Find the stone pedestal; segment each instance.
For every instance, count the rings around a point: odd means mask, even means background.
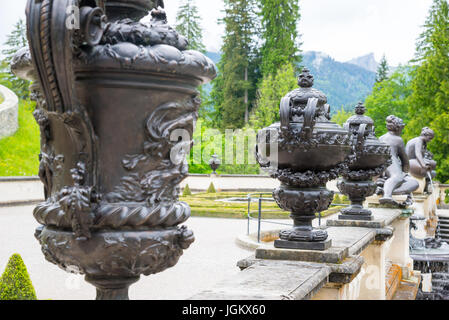
[[[385,300],[386,296],[386,256],[392,239],[385,242],[381,242],[377,241],[370,245],[361,255],[365,261],[363,268],[364,274],[361,280],[360,294],[358,298],[360,300]]]
[[[382,208],[373,208],[373,221],[347,221],[336,219],[330,219],[326,222],[328,226],[351,227],[355,227],[368,228],[376,230],[376,241],[372,242],[360,255],[365,261],[362,270],[365,273],[361,277],[360,294],[358,299],[382,300],[389,299],[393,296],[394,291],[387,295],[386,285],[387,277],[387,269],[389,263],[400,266],[404,278],[409,278],[413,267],[413,262],[409,255],[409,217],[412,213],[412,210]]]
[[[412,175],[412,176],[419,184],[419,185],[418,189],[413,192],[414,195],[420,195],[424,194],[425,190],[426,183],[426,179],[424,178],[417,177]]]
[[[424,194],[420,195],[414,195],[414,201],[413,208],[415,212],[415,215],[424,217],[426,220],[416,222],[417,230],[413,230],[412,233],[415,237],[419,239],[423,239],[429,237],[435,237],[435,234],[438,221],[438,218],[436,214],[436,206],[435,199],[433,194]]]
[[[349,283],[343,284],[329,283],[324,286],[311,300],[355,300],[359,299],[362,280],[365,273],[362,268],[357,276]]]
[[[402,270],[402,274],[403,278],[408,279],[413,269],[413,261],[410,257],[409,250],[410,222],[409,217],[402,217],[393,222],[392,226],[394,229],[394,233],[389,251],[387,257],[393,263],[400,266]]]
[[[290,241],[279,239],[280,240],[275,240],[274,245],[277,248],[295,249],[312,250],[317,250],[321,251],[326,250],[330,248],[332,244],[332,240],[328,239],[324,241],[314,242],[309,242],[301,241],[303,242],[295,241]]]
[[[383,197],[378,195],[372,195],[374,196],[367,197],[364,203],[364,206],[366,206],[370,208],[385,208],[386,206],[387,205],[382,205],[379,203],[379,199],[380,199]],[[396,202],[401,203],[405,201],[406,201],[407,197],[406,195],[393,195],[392,197]]]

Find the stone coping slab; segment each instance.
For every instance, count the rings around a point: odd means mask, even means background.
[[[326,265],[329,269],[330,267],[329,283],[337,283],[335,284],[349,283],[357,276],[360,271],[362,267],[364,262],[364,258],[360,256],[350,256],[341,263],[335,264],[330,263],[322,264],[312,262],[308,262],[307,264],[313,266],[313,265],[320,266]],[[253,265],[259,261],[265,261],[265,263],[270,263],[275,264],[284,263],[280,260],[268,260],[258,259],[253,255],[246,258],[238,261],[237,266],[242,270],[243,270]]]
[[[220,282],[211,289],[203,291],[189,298],[191,300],[298,300],[309,299],[314,295],[327,283],[331,270],[328,266],[298,261],[278,261],[256,260],[241,272],[235,276]]]
[[[449,218],[449,210],[445,209],[438,209],[436,213],[438,217],[447,218]]]
[[[375,240],[376,234],[375,230],[365,228],[349,227],[331,227],[326,229],[331,240],[332,238],[332,246],[328,249],[323,251],[307,250],[302,250],[275,248],[273,242],[260,245],[255,252],[255,257],[258,259],[281,260],[302,261],[324,263],[340,263],[349,256],[357,254],[361,252],[371,243]]]
[[[378,208],[373,208],[371,209],[374,219],[370,221],[356,220],[341,220],[329,218],[326,222],[327,226],[340,227],[355,227],[370,228],[374,228],[378,229],[383,228],[389,225],[394,221],[402,215],[402,209]]]
[[[414,194],[413,197],[414,202],[422,202],[428,199],[428,198],[432,196],[432,194],[420,194],[418,195]]]

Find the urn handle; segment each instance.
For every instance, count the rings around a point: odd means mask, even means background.
[[[304,117],[304,122],[303,127],[301,133],[302,137],[306,139],[310,139],[312,135],[314,126],[315,126],[315,119],[317,111],[318,99],[316,98],[309,98],[308,101],[306,108],[304,110],[303,119]]]
[[[289,97],[285,97],[281,99],[280,108],[280,119],[281,129],[283,130],[287,130],[290,122],[291,112],[290,102],[290,98]]]
[[[358,154],[363,152],[363,146],[365,141],[365,137],[367,124],[363,123],[364,124],[360,124],[360,125],[357,132],[357,138],[355,147]]]
[[[82,41],[89,46],[94,46],[100,43],[102,37],[107,23],[107,19],[102,8],[98,7],[93,8],[88,6],[84,6],[80,8],[80,21],[82,33]]]
[[[303,125],[301,132],[302,137],[306,139],[310,138],[314,128],[315,124],[315,120],[317,112],[318,98],[309,98],[307,105],[299,114],[297,110],[294,114],[302,115],[304,120]],[[280,108],[280,118],[281,130],[288,130],[290,122],[292,115],[291,101],[289,97],[285,97],[281,99]]]

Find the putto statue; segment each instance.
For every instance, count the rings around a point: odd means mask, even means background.
[[[426,178],[426,186],[424,192],[429,192],[428,188],[431,180],[436,176],[436,161],[433,160],[433,154],[427,150],[427,145],[434,137],[434,131],[428,127],[424,127],[421,132],[421,135],[409,141],[406,146],[406,152],[409,159],[410,173],[414,176],[418,178]]]
[[[405,125],[403,120],[393,115],[391,115],[386,118],[386,125],[388,132],[379,139],[382,142],[390,146],[392,163],[387,169],[380,179],[377,180],[378,188],[377,194],[383,194],[383,197],[379,201],[380,204],[390,204],[403,207],[411,205],[412,201],[411,193],[416,190],[419,186],[418,182],[409,175],[407,174],[409,170],[409,160],[406,151],[404,142],[401,137],[402,131]],[[398,203],[393,199],[392,195],[407,195],[408,197],[404,203]]]

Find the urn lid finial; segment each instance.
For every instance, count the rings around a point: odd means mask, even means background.
[[[355,109],[355,113],[358,115],[364,115],[366,111],[366,108],[362,102],[360,102],[356,105]]]
[[[346,122],[343,126],[347,129],[355,130],[354,132],[358,130],[358,127],[362,124],[366,124],[367,126],[367,130],[371,135],[374,134],[374,123],[373,119],[368,116],[365,115],[366,111],[366,108],[362,102],[359,102],[355,107],[355,115],[351,116]]]
[[[301,74],[298,77],[298,85],[302,88],[309,88],[313,86],[314,82],[314,76],[311,74],[309,69],[305,67],[302,70]]]
[[[291,102],[293,107],[302,109],[306,106],[309,99],[312,98],[318,98],[318,108],[322,110],[327,102],[327,98],[324,93],[317,89],[313,88],[314,82],[314,76],[310,72],[308,68],[304,67],[301,72],[297,79],[297,82],[299,87],[289,92],[285,97],[289,98]]]

